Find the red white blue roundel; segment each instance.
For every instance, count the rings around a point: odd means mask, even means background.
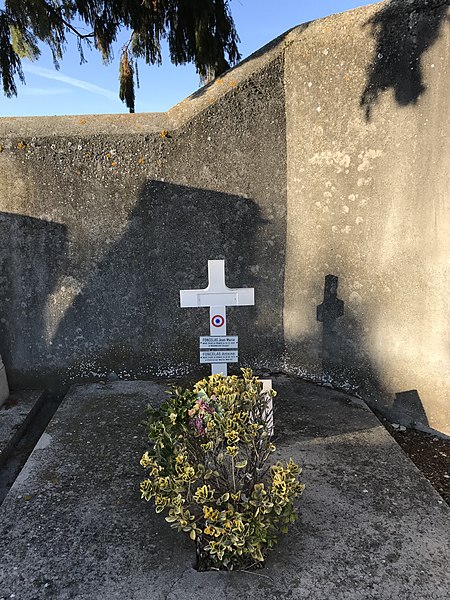
[[[214,315],[211,320],[212,325],[215,327],[219,328],[223,326],[224,324],[224,317],[221,315]]]

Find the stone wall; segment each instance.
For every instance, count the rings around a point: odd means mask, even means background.
[[[198,364],[197,336],[208,333],[208,309],[178,309],[178,290],[207,285],[207,259],[226,258],[228,286],[255,286],[256,307],[229,309],[229,333],[240,334],[240,362],[260,369],[285,370],[356,392],[400,420],[413,421],[450,433],[450,303],[446,288],[450,279],[449,127],[447,94],[449,87],[449,2],[430,0],[380,3],[298,27],[165,114],[0,119],[0,348],[12,386],[41,385],[60,389],[73,381],[103,377],[112,371],[124,377],[206,373]]]

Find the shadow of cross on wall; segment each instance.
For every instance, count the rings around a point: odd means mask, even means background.
[[[322,352],[321,354],[323,375],[333,375],[339,366],[341,361],[339,340],[335,328],[335,321],[344,314],[344,302],[337,298],[338,277],[330,274],[325,277],[324,296],[323,302],[317,306],[317,320],[323,324],[322,339]]]

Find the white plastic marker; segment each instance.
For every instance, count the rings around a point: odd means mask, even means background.
[[[238,342],[237,336],[226,336],[226,306],[254,306],[254,288],[240,288],[234,289],[226,287],[225,278],[225,260],[208,260],[208,287],[204,289],[180,291],[180,304],[182,308],[203,307],[210,307],[210,338],[203,336],[200,341],[200,363],[211,363],[212,374],[220,374],[227,375],[227,362],[237,362],[238,356],[237,348]],[[223,338],[221,339],[211,340],[211,338]],[[210,350],[203,350],[209,346]]]

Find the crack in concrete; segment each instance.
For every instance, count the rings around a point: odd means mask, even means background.
[[[175,587],[184,576],[184,575],[192,568],[188,567],[187,568],[182,571],[182,572],[175,580],[171,585],[167,593],[164,597],[164,600],[169,600],[169,597]]]

